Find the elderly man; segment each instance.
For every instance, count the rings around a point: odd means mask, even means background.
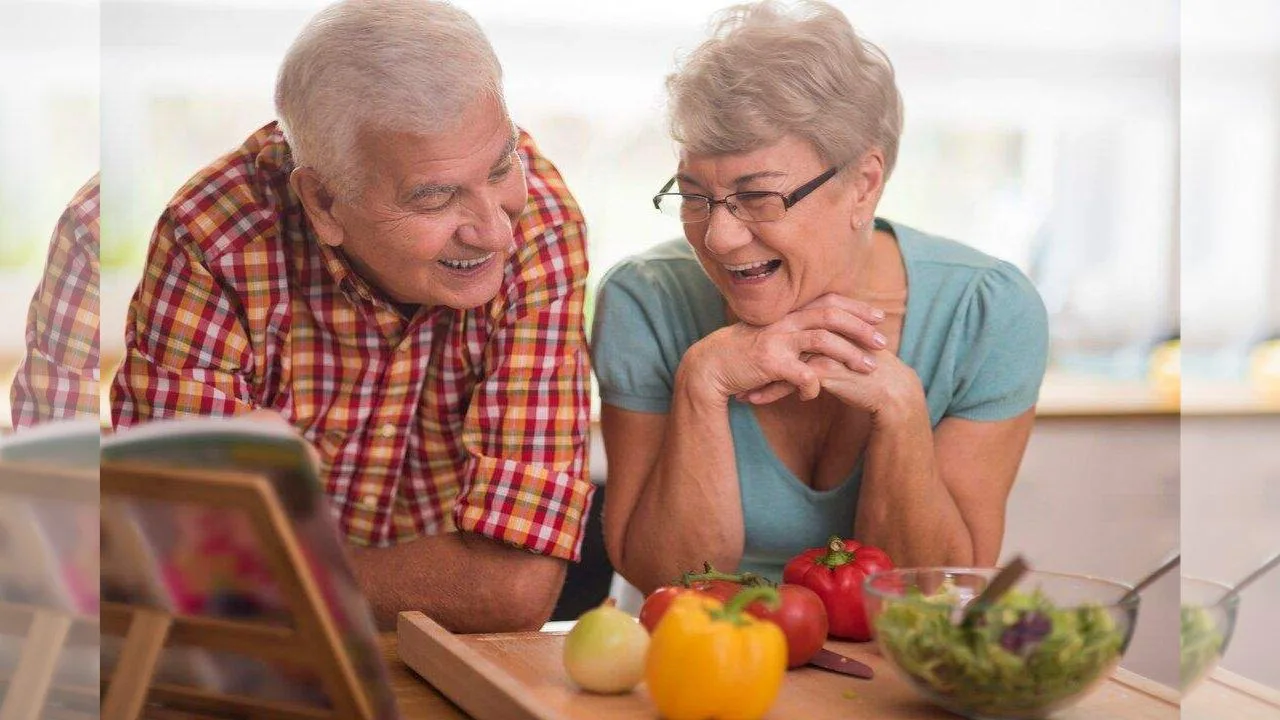
[[[26,351],[10,389],[12,422],[15,430],[51,421],[98,416],[100,403],[99,380],[99,179],[96,174],[75,195],[60,218],[51,241],[42,278],[35,291],[28,311],[25,337]]]
[[[126,357],[112,387],[113,422],[119,427],[170,416],[276,412],[316,447],[341,527],[352,544],[354,569],[382,627],[391,626],[398,610],[419,608],[456,632],[534,629],[549,618],[563,582],[567,561],[577,561],[593,488],[586,476],[589,374],[582,317],[587,266],[583,219],[557,171],[507,116],[497,58],[476,22],[459,9],[427,0],[347,0],[320,12],[293,43],[278,75],[275,100],[279,118],[191,179],[166,207],[152,238],[144,276],[129,308]]]

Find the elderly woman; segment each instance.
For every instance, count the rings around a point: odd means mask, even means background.
[[[1047,352],[1046,314],[1035,289],[1015,267],[958,243],[874,215],[897,154],[903,112],[891,65],[879,49],[859,37],[839,10],[815,1],[790,11],[766,1],[726,10],[712,34],[668,80],[672,133],[680,148],[677,172],[653,200],[658,209],[683,221],[685,239],[659,245],[612,268],[600,286],[592,349],[603,402],[602,423],[609,464],[604,531],[611,560],[624,577],[644,592],[703,562],[778,577],[787,558],[838,533],[885,549],[899,565],[988,565],[996,563],[1002,540],[1005,504],[1030,434]]]

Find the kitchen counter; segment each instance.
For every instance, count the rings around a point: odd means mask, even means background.
[[[1243,677],[1219,668],[1208,679],[1188,693],[1181,703],[1181,720],[1274,720],[1280,717],[1280,691],[1260,684]]]
[[[553,687],[564,681],[558,668],[532,678],[526,673],[531,666],[546,667],[549,662],[558,665],[559,657],[549,657],[546,651],[560,643],[552,634],[534,641],[540,646],[534,657],[515,658],[536,633],[495,636],[454,636],[492,642],[490,649],[479,652],[497,665],[488,666],[491,673],[499,667],[512,671],[512,675],[492,676],[467,686],[472,700],[494,712],[505,704],[489,700],[496,693],[524,692],[518,688],[527,687],[532,703],[523,710],[530,717],[574,717],[601,716],[596,712],[609,705],[608,717],[657,718],[657,714],[639,701],[629,704],[612,697],[592,696],[583,699],[597,704],[590,713],[580,712],[588,703],[569,713],[563,703],[551,698],[557,694]],[[1088,718],[1096,720],[1176,720],[1178,713],[1176,694],[1167,687],[1120,669],[1107,683],[1079,705],[1062,713],[1064,718]],[[446,699],[401,660],[395,635],[383,635],[379,641],[404,720],[423,718],[445,718],[449,720],[469,720],[473,717]],[[849,709],[861,706],[863,716],[884,720],[953,717],[908,693],[896,676],[886,676],[876,691],[847,692],[832,695],[839,708],[821,703],[813,706],[836,710],[842,717],[848,717]],[[458,657],[457,664],[445,663],[449,668],[474,668],[475,658]],[[873,651],[851,655],[885,668]],[[812,703],[815,676],[810,675],[802,693]],[[450,670],[451,683],[469,675],[465,669]],[[505,654],[493,648],[506,648],[512,658],[508,666]],[[779,717],[778,708],[768,717]],[[781,695],[778,703],[785,704]]]

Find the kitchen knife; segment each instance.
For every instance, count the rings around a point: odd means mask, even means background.
[[[872,668],[859,661],[829,650],[822,648],[807,664],[838,673],[865,679],[871,679],[875,676]]]

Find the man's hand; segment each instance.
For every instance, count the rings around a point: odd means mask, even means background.
[[[404,542],[387,548],[367,548],[344,545],[363,594],[367,596],[380,630],[394,630],[399,611],[420,610],[452,632],[493,632],[537,630],[550,618],[564,582],[566,561],[538,555],[472,533],[456,532]],[[236,416],[297,431],[283,416],[272,410],[258,409]],[[319,468],[319,457],[313,445],[306,443],[313,460]]]
[[[300,431],[283,416],[274,410],[259,408],[248,412],[237,415],[236,419],[244,419],[265,424],[285,427],[291,430],[302,440],[308,451],[309,456],[316,472],[320,473],[321,463],[319,453],[313,445],[303,437]]]

